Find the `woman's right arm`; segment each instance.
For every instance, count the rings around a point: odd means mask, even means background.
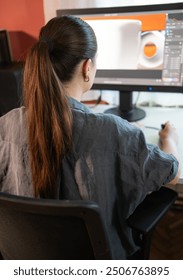
[[[178,139],[178,135],[175,127],[168,122],[166,122],[163,126],[159,133],[160,146],[161,150],[168,154],[172,154],[178,160],[179,164],[179,168],[176,176],[169,184],[173,185],[177,184],[180,177],[180,161],[178,152],[177,147]]]

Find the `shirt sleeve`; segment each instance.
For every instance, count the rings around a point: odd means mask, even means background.
[[[166,184],[170,182],[176,175],[178,171],[178,162],[173,155],[167,154],[160,150],[158,146],[150,145],[147,144],[143,132],[139,129],[133,128],[127,132],[130,134],[125,151],[120,152],[119,156],[120,174],[119,185],[117,186],[118,190],[118,194],[120,198],[123,202],[123,212],[126,219],[133,213],[135,209],[142,201],[149,192],[153,191],[157,191],[161,186]]]
[[[13,143],[6,141],[1,141],[0,139],[0,159],[1,163],[0,168],[0,191],[17,195],[28,196],[33,196],[33,190],[29,165],[27,153],[27,149],[20,147],[14,143]]]

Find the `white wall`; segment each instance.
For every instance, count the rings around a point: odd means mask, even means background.
[[[59,9],[63,9],[76,8],[74,7],[80,8],[101,7],[123,6],[144,5],[156,4],[165,3],[175,3],[182,2],[182,0],[43,0],[44,2],[44,6],[45,18],[46,22],[51,18],[56,16],[56,10]]]

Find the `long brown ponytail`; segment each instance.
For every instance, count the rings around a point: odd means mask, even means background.
[[[25,105],[27,108],[27,120],[29,125],[28,129],[29,133],[29,147],[31,167],[33,183],[35,192],[35,197],[39,195],[43,196],[54,197],[54,183],[61,160],[61,155],[65,154],[71,145],[72,129],[72,120],[69,106],[65,95],[55,76],[54,71],[49,58],[47,48],[44,43],[38,43],[31,51],[27,58],[24,73],[24,97]],[[33,73],[31,69],[34,69]]]
[[[64,87],[64,82],[71,80],[77,65],[82,59],[95,57],[96,51],[96,39],[92,29],[86,23],[79,19],[69,16],[65,16],[61,18],[54,18],[43,27],[41,31],[39,40],[30,51],[26,59],[24,74],[24,103],[27,110],[28,136],[28,143],[33,184],[34,188],[35,196],[46,197],[50,198],[55,196],[55,184],[57,176],[63,156],[72,148],[72,115]]]

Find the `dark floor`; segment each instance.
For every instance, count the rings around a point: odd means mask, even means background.
[[[156,228],[153,234],[152,245],[151,250],[150,259],[155,260],[159,259],[162,260],[183,260],[183,207],[176,207],[178,206],[174,207],[167,213],[163,219]]]

